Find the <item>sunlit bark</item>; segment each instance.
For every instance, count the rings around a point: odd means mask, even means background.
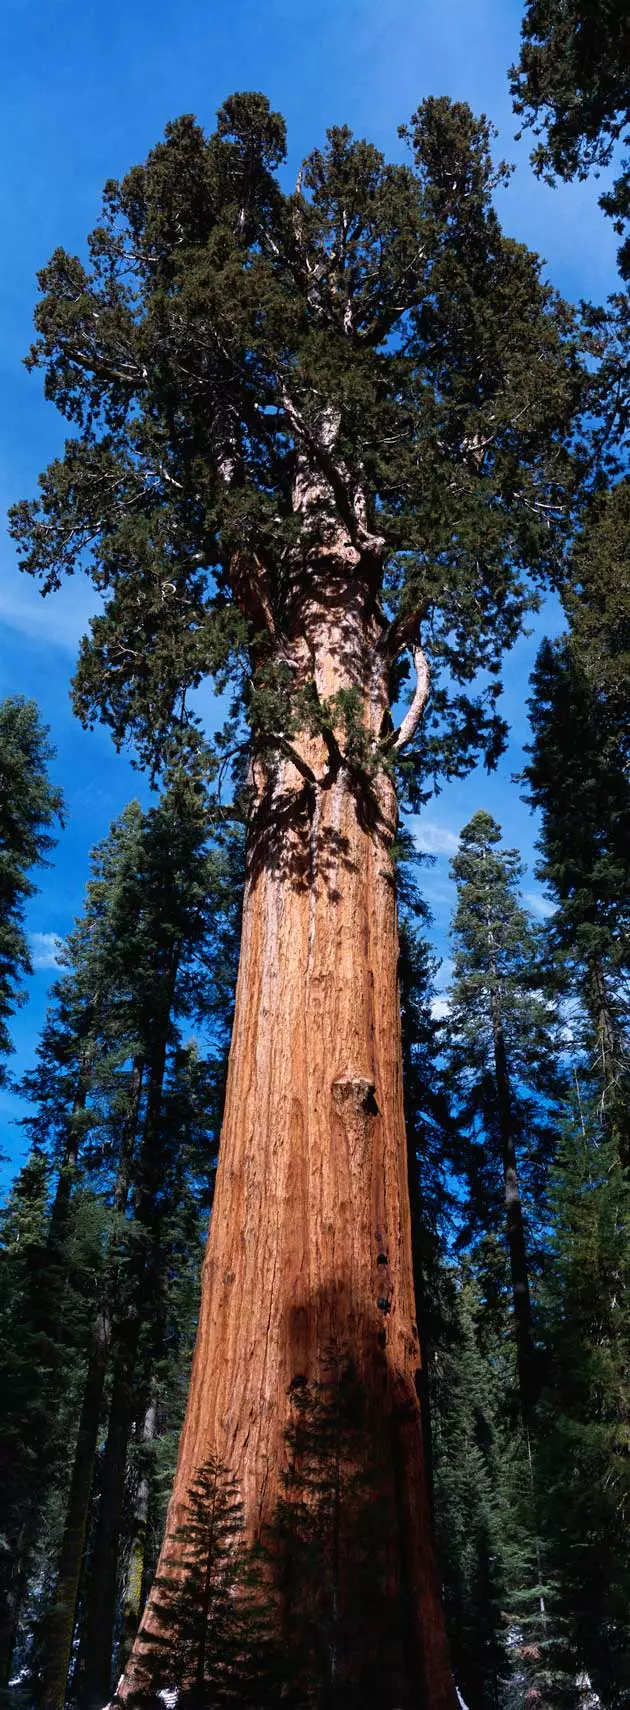
[[[193,1478],[210,1454],[216,1456],[238,1480],[251,1541],[272,1522],[284,1464],[295,1379],[321,1380],[332,1347],[352,1360],[366,1397],[365,1458],[378,1475],[388,1562],[385,1602],[396,1606],[395,1639],[391,1661],[391,1705],[455,1705],[435,1569],[418,1400],[419,1343],[413,1291],[397,975],[398,945],[392,844],[396,819],[395,791],[377,747],[387,713],[387,662],[382,645],[383,627],[360,584],[324,572],[311,578],[308,598],[294,615],[295,657],[307,656],[321,702],[343,688],[359,694],[364,731],[374,739],[374,768],[343,761],[341,732],[300,738],[273,766],[253,762],[256,801],[251,832],[236,1008],[224,1121],[191,1389],[161,1560],[170,1578],[185,1571],[177,1538]],[[117,1696],[123,1703],[141,1702],[148,1690],[147,1647],[163,1621],[157,1597],[149,1598],[139,1637]],[[391,1627],[391,1608],[383,1608],[383,1629]]]

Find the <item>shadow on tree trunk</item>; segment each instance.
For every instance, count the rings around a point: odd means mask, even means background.
[[[152,1629],[139,1635],[141,1679],[131,1703],[144,1710],[162,1710],[161,1691],[177,1692],[177,1710],[210,1710],[210,1706],[242,1705],[244,1710],[360,1710],[392,1710],[417,1704],[424,1670],[417,1643],[419,1615],[413,1604],[423,1591],[408,1542],[416,1530],[406,1510],[410,1495],[409,1456],[417,1456],[417,1486],[422,1484],[422,1453],[417,1396],[404,1394],[387,1353],[386,1265],[375,1320],[354,1323],[349,1289],[341,1288],[291,1312],[288,1330],[291,1366],[279,1497],[271,1520],[256,1540],[246,1538],[239,1486],[221,1458],[210,1452],[191,1483],[183,1517],[155,1582]],[[324,1326],[345,1319],[348,1335],[323,1339]]]

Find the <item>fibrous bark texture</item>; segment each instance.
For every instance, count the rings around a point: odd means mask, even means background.
[[[365,1398],[362,1440],[366,1471],[379,1492],[378,1593],[382,1615],[364,1635],[366,1654],[388,1643],[388,1683],[377,1704],[442,1710],[456,1703],[447,1655],[434,1559],[418,1400],[419,1341],[414,1308],[397,975],[398,946],[392,845],[396,816],[395,791],[386,770],[343,760],[341,733],[295,738],[295,757],[252,764],[256,801],[250,843],[241,953],[225,1113],[189,1402],[161,1560],[163,1573],[181,1573],[181,1530],[192,1480],[209,1456],[216,1456],[238,1481],[250,1541],[272,1528],[287,1458],[295,1395],[306,1385],[321,1383],[332,1358],[350,1360]],[[295,615],[295,632],[322,702],[342,689],[359,694],[365,731],[378,741],[387,709],[387,667],[380,645],[383,629],[360,588],[351,595],[347,578],[319,575]],[[147,1651],[163,1620],[157,1596],[150,1599],[117,1700],[142,1703],[148,1692]]]

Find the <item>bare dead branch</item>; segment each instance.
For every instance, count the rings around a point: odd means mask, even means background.
[[[411,704],[398,730],[392,734],[388,746],[399,752],[410,743],[421,721],[428,698],[430,687],[430,671],[428,661],[422,647],[418,644],[411,649],[416,675],[416,685]]]

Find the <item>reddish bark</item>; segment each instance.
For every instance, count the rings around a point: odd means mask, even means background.
[[[367,1397],[365,1458],[378,1470],[389,1559],[389,1597],[397,1604],[399,1638],[392,1658],[391,1705],[453,1710],[456,1700],[447,1652],[433,1549],[418,1400],[419,1343],[414,1307],[397,976],[398,944],[392,846],[397,811],[393,784],[382,764],[369,776],[338,758],[335,738],[303,737],[272,767],[253,763],[257,803],[250,843],[238,986],[223,1130],[190,1393],[161,1563],[171,1577],[183,1568],[177,1538],[193,1477],[210,1454],[218,1457],[238,1481],[251,1540],[273,1519],[285,1458],[292,1383],[322,1379],[331,1345],[349,1354]],[[379,622],[362,586],[329,574],[312,582],[294,621],[294,659],[307,661],[321,700],[341,689],[359,690],[366,729],[377,743],[387,711],[387,667]],[[141,1703],[147,1690],[146,1645],[161,1626],[159,1599],[151,1597],[117,1700]]]

